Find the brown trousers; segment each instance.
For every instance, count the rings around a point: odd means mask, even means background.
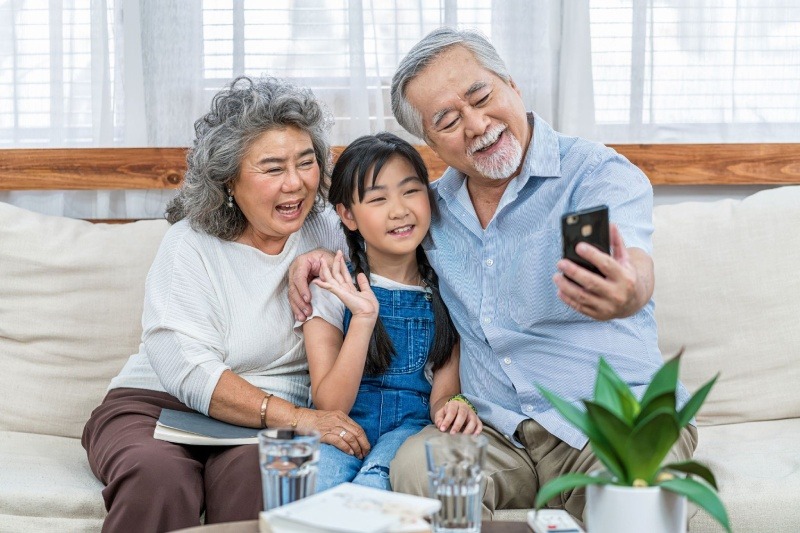
[[[103,532],[159,532],[200,525],[201,514],[205,511],[205,523],[212,523],[256,519],[263,505],[257,445],[217,447],[213,446],[188,446],[153,439],[153,432],[162,408],[189,411],[188,407],[167,393],[131,388],[112,389],[98,408],[94,410],[84,429],[82,443],[87,452],[90,467],[98,479],[106,485],[102,492],[108,514],[103,526]]]
[[[502,435],[489,426],[485,426],[483,433],[489,440],[484,470],[486,483],[483,499],[483,518],[490,521],[496,509],[529,509],[533,507],[538,488],[554,478],[569,472],[589,472],[603,468],[592,453],[589,444],[581,450],[573,448],[550,433],[535,421],[530,419],[520,423],[515,434],[524,448],[518,448]],[[424,438],[440,433],[436,426],[430,425],[404,443],[398,451],[390,467],[390,481],[395,491],[424,496],[428,495],[428,480],[424,447]],[[667,463],[690,459],[697,445],[697,431],[693,426],[689,426],[681,432],[678,440],[669,453]],[[550,502],[547,507],[565,509],[574,517],[582,518],[585,505],[585,489],[578,489],[564,493]]]

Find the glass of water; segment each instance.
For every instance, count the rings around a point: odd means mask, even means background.
[[[430,496],[441,501],[442,505],[438,513],[434,514],[432,522],[434,533],[479,533],[481,526],[483,469],[488,439],[483,435],[443,434],[426,438],[425,445],[429,482]]]
[[[261,469],[264,510],[267,511],[306,497],[315,494],[320,437],[318,432],[302,434],[290,429],[270,428],[258,432],[259,448],[259,460]]]

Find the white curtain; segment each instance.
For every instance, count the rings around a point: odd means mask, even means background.
[[[560,131],[606,142],[798,142],[800,126],[800,5],[780,0],[578,0],[417,0],[0,0],[0,147],[189,146],[195,119],[202,115],[215,92],[236,75],[277,75],[311,86],[337,117],[332,143],[344,144],[364,133],[389,130],[411,139],[390,116],[389,85],[396,64],[418,39],[440,25],[479,29],[495,43],[528,105]],[[0,198],[39,211],[94,218],[159,217],[171,192],[3,193]]]

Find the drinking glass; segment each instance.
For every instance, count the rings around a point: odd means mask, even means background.
[[[302,434],[290,429],[269,428],[258,432],[259,448],[259,460],[261,469],[264,510],[267,511],[306,497],[315,494],[320,437],[318,432]]]
[[[425,439],[425,445],[429,482],[430,496],[441,501],[441,509],[432,518],[433,531],[437,533],[478,533],[481,528],[481,510],[483,470],[488,439],[482,435],[442,434]]]

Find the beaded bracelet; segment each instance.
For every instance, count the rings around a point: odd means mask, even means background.
[[[453,396],[447,401],[458,401],[466,404],[471,410],[477,414],[477,410],[475,406],[462,394],[458,394]]]

